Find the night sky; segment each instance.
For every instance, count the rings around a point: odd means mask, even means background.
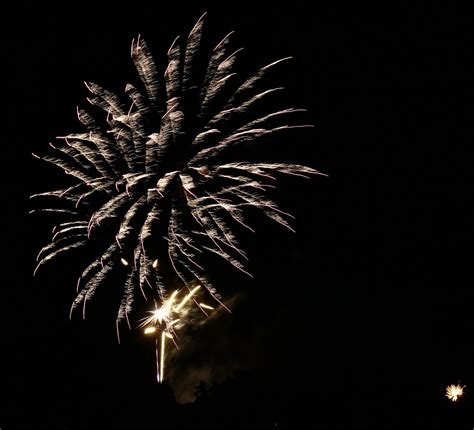
[[[1,185],[2,197],[3,268],[1,272],[2,366],[0,429],[164,428],[281,429],[420,428],[457,430],[474,428],[474,291],[472,284],[474,135],[472,21],[465,10],[418,9],[350,10],[342,6],[319,5],[313,10],[299,1],[257,10],[235,1],[219,7],[140,1],[128,3],[86,2],[56,6],[20,1],[5,18],[15,30],[3,29],[3,120]],[[215,284],[222,293],[237,298],[233,314],[223,322],[203,329],[204,348],[189,354],[179,367],[185,381],[205,366],[219,379],[209,391],[203,388],[194,404],[178,405],[169,386],[155,383],[153,345],[135,331],[125,335],[120,346],[115,337],[115,307],[99,296],[87,319],[67,319],[80,269],[73,258],[61,258],[45,266],[34,279],[35,255],[49,238],[53,222],[46,217],[30,216],[30,194],[56,188],[65,179],[60,170],[33,158],[31,152],[45,154],[53,137],[81,130],[75,107],[86,102],[85,79],[116,90],[137,79],[129,54],[131,40],[140,32],[158,56],[165,52],[177,34],[186,34],[206,9],[210,36],[217,42],[232,29],[246,50],[245,61],[256,68],[288,55],[295,57],[270,84],[285,86],[290,104],[308,109],[306,119],[317,127],[266,147],[271,160],[299,162],[327,173],[329,178],[315,177],[309,181],[290,179],[281,182],[279,203],[295,215],[296,235],[262,217],[256,220],[256,235],[243,235],[242,242],[249,252],[254,279],[247,278],[221,264],[212,268]],[[444,397],[445,386],[458,383],[467,386],[465,396],[456,404]]]

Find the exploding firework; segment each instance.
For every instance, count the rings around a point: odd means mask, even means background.
[[[158,382],[163,382],[166,356],[165,349],[167,339],[171,339],[177,348],[178,346],[178,338],[177,331],[188,324],[192,323],[191,315],[194,307],[198,307],[207,317],[207,313],[204,309],[208,311],[215,309],[204,303],[196,301],[196,296],[200,287],[199,285],[190,290],[178,303],[178,296],[180,291],[176,290],[170,295],[169,299],[165,300],[159,308],[155,303],[155,309],[149,312],[150,316],[142,319],[139,327],[144,328],[143,332],[147,335],[153,334],[157,335],[156,342],[156,360],[157,378]]]
[[[455,385],[456,384],[452,384],[448,386],[447,386],[445,395],[451,400],[454,402],[458,400],[459,398],[463,396],[465,386],[460,386],[459,384]]]
[[[117,318],[117,333],[120,322],[125,319],[128,323],[137,287],[145,300],[154,299],[160,304],[145,324],[147,332],[161,333],[161,355],[168,335],[173,339],[173,329],[167,313],[182,316],[173,303],[176,292],[169,295],[164,282],[172,276],[189,291],[188,300],[205,312],[214,307],[194,301],[192,285],[200,284],[219,305],[223,305],[220,296],[206,275],[206,254],[215,254],[246,274],[246,253],[239,246],[235,231],[238,225],[253,231],[244,218],[246,208],[256,208],[267,217],[290,230],[289,216],[265,192],[274,186],[278,175],[283,174],[305,177],[321,173],[309,167],[294,164],[241,161],[235,157],[241,149],[264,138],[296,128],[311,127],[297,121],[298,114],[305,110],[288,107],[280,110],[268,109],[265,104],[283,89],[264,86],[265,78],[276,67],[290,58],[283,58],[261,68],[246,79],[240,79],[234,68],[242,49],[232,48],[232,33],[227,34],[210,52],[204,52],[201,42],[204,21],[203,16],[198,21],[182,46],[175,40],[169,49],[167,66],[159,71],[143,38],[132,41],[131,56],[140,78],[138,85],[126,84],[124,95],[118,95],[94,83],[86,83],[91,112],[79,107],[76,114],[86,130],[58,138],[51,155],[35,156],[60,168],[77,180],[75,184],[65,188],[33,195],[34,199],[43,202],[35,211],[53,213],[63,217],[54,230],[51,242],[39,251],[35,272],[45,263],[59,255],[94,243],[95,256],[84,269],[77,282],[77,295],[71,306],[71,313],[80,305],[85,318],[86,303],[92,299],[98,287],[119,269],[127,272]],[[188,309],[187,300],[181,309]]]

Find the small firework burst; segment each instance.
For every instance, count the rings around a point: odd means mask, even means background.
[[[196,299],[197,293],[201,286],[199,285],[190,290],[178,303],[179,290],[175,290],[167,300],[159,307],[155,305],[155,309],[148,312],[150,315],[142,319],[139,327],[144,328],[143,332],[147,335],[155,334],[156,338],[156,360],[157,378],[158,382],[162,383],[164,378],[165,354],[165,347],[167,338],[172,340],[176,347],[178,347],[176,330],[177,330],[191,323],[189,316],[194,304],[207,316],[208,315],[204,309],[213,310],[214,308],[204,303],[199,303]]]
[[[458,400],[459,398],[463,396],[465,386],[461,386],[458,384],[452,384],[448,386],[447,385],[445,396],[454,402]]]

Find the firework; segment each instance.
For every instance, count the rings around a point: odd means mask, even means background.
[[[176,38],[167,52],[168,63],[161,69],[155,62],[145,41],[140,36],[131,42],[131,56],[140,79],[136,85],[126,84],[124,95],[114,93],[95,83],[85,83],[90,95],[86,100],[92,105],[91,113],[81,107],[77,109],[77,117],[84,127],[84,131],[57,138],[50,155],[34,156],[58,167],[77,181],[67,188],[32,195],[41,204],[31,212],[54,213],[63,218],[53,231],[52,241],[39,251],[35,273],[45,263],[62,254],[94,243],[95,256],[84,269],[77,282],[77,295],[72,304],[71,313],[80,305],[85,319],[86,303],[92,299],[98,287],[106,282],[112,272],[125,273],[122,299],[117,314],[117,336],[119,324],[124,319],[128,322],[138,288],[145,300],[153,299],[160,303],[145,324],[149,334],[161,332],[161,354],[164,355],[167,335],[174,339],[170,314],[182,314],[192,302],[205,313],[224,303],[206,275],[206,255],[215,254],[246,274],[246,252],[240,248],[236,235],[236,227],[252,228],[245,221],[245,209],[256,208],[265,216],[291,230],[290,215],[279,208],[265,191],[274,187],[280,174],[307,177],[321,172],[298,164],[241,161],[234,158],[236,153],[266,137],[309,126],[296,119],[305,110],[288,107],[277,110],[267,108],[282,91],[264,84],[267,74],[291,58],[286,57],[263,66],[245,80],[238,76],[236,67],[242,50],[232,45],[233,32],[224,37],[213,49],[206,51],[201,44],[204,16],[198,20],[182,46]],[[188,292],[177,309],[173,302],[178,290],[168,296],[165,280],[179,281]],[[199,283],[216,302],[215,306],[195,302],[192,286]]]
[[[164,301],[160,307],[155,305],[155,309],[149,312],[149,316],[142,319],[139,325],[143,330],[144,334],[148,335],[153,334],[157,336],[156,341],[157,379],[159,383],[163,382],[166,356],[165,351],[167,337],[172,340],[176,347],[178,347],[176,331],[193,322],[190,315],[194,306],[211,310],[214,308],[204,303],[198,303],[195,298],[200,286],[196,286],[189,292],[177,303],[176,302],[180,291],[177,290],[172,293],[169,299]],[[158,337],[162,338],[158,343]]]
[[[460,386],[459,384],[455,385],[456,384],[452,384],[448,386],[447,386],[445,395],[451,400],[454,402],[458,400],[459,398],[463,396],[465,386]]]

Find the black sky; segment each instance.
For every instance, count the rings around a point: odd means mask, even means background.
[[[3,228],[2,313],[2,378],[0,428],[160,428],[157,422],[163,418],[164,428],[251,428],[398,428],[471,429],[474,425],[473,318],[474,291],[472,287],[474,122],[472,71],[472,20],[464,10],[422,8],[357,10],[319,3],[314,10],[300,1],[258,8],[232,2],[218,7],[138,1],[125,6],[115,2],[88,2],[58,6],[20,2],[11,14],[12,31],[7,28],[3,39],[4,79],[2,158]],[[48,238],[49,222],[28,216],[30,194],[54,187],[63,176],[31,157],[31,152],[45,153],[52,138],[80,129],[74,109],[87,96],[81,81],[89,80],[117,90],[135,77],[129,55],[130,40],[141,32],[157,55],[167,50],[175,35],[185,34],[206,9],[214,40],[234,29],[256,67],[290,54],[296,58],[277,81],[286,86],[291,102],[309,110],[307,118],[317,126],[312,133],[267,150],[271,154],[307,164],[331,175],[328,179],[284,182],[281,203],[297,217],[295,235],[261,221],[255,238],[244,238],[249,247],[255,279],[250,281],[223,269],[219,273],[229,292],[242,290],[251,300],[243,301],[230,324],[227,353],[243,363],[251,362],[250,370],[217,388],[212,397],[187,406],[177,406],[169,390],[154,383],[152,348],[137,336],[129,336],[121,347],[116,344],[113,315],[98,309],[87,321],[67,319],[79,269],[70,258],[47,266],[35,280],[31,275],[36,253]],[[459,382],[469,386],[464,401],[454,405],[442,396],[445,385]],[[255,304],[270,300],[263,313],[255,311]],[[242,336],[247,333],[251,341],[243,354]]]

